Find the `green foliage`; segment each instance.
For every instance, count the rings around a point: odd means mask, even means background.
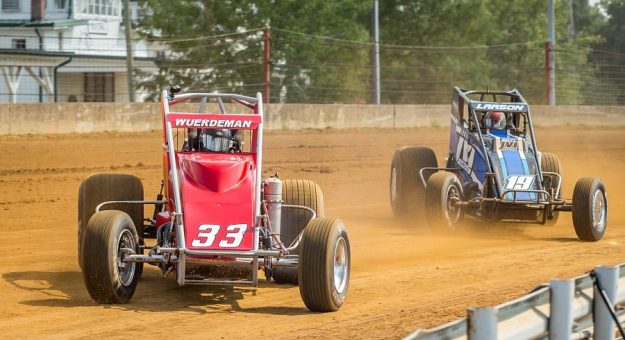
[[[596,91],[604,94],[605,98],[604,103],[614,105],[625,105],[625,0],[601,0],[600,7],[605,11],[607,18],[600,24],[596,25],[595,29],[601,34],[602,40],[594,45],[597,49],[590,54],[590,60],[596,65],[595,70],[597,75],[596,79],[592,84]]]
[[[289,102],[362,102],[367,100],[369,70],[369,50],[361,45],[352,45],[349,49],[343,44],[326,41],[322,42],[303,36],[274,29],[273,33],[274,39],[272,57],[275,63],[275,72],[271,82],[279,85],[272,89],[282,92],[282,100]],[[266,1],[259,5],[258,17],[264,18],[271,27],[282,28],[297,32],[320,36],[330,36],[340,39],[368,43],[369,33],[362,20],[370,11],[370,3],[359,0],[347,0],[337,1],[315,0],[299,1],[293,0]]]
[[[348,40],[368,42],[368,31],[361,23],[360,17],[369,10],[367,5],[361,1],[338,1],[332,2],[320,0],[294,1],[267,1],[259,2],[240,0],[225,1],[220,0],[185,1],[144,0],[143,4],[151,9],[152,15],[144,18],[138,25],[146,38],[153,32],[159,32],[161,37],[190,38],[186,41],[172,41],[165,43],[175,52],[159,61],[159,72],[155,75],[143,74],[143,87],[153,91],[170,83],[180,84],[186,89],[214,89],[224,92],[240,92],[253,93],[262,89],[262,32],[258,31],[206,40],[193,40],[194,37],[210,36],[242,31],[268,26],[281,27],[317,35],[332,35]],[[292,102],[336,101],[366,100],[363,95],[369,86],[366,81],[368,74],[367,49],[348,49],[332,46],[308,46],[307,39],[274,30],[272,40],[272,58],[274,71],[272,75],[272,101],[282,100]],[[328,64],[343,64],[345,71],[340,73],[328,72]]]
[[[336,102],[359,103],[370,102],[373,90],[371,58],[373,49],[370,40],[372,0],[267,0],[263,1],[233,0],[172,1],[160,0],[140,0],[152,12],[139,23],[139,30],[147,39],[156,32],[171,51],[158,62],[159,72],[142,74],[142,86],[153,94],[170,83],[180,84],[187,90],[213,90],[251,94],[262,90],[262,31],[256,28],[272,26],[272,102]],[[380,20],[382,101],[388,103],[448,103],[451,87],[506,89],[518,88],[531,103],[545,103],[545,42],[547,38],[547,3],[543,0],[510,1],[503,0],[380,0]],[[624,70],[623,59],[606,61],[606,55],[593,52],[593,47],[625,54],[625,0],[602,0],[600,4],[608,18],[586,0],[556,0],[556,84],[558,104],[584,104],[597,102],[597,94],[602,95],[601,102],[618,103],[618,94],[612,74]],[[192,39],[207,36],[218,36],[210,39]],[[616,64],[619,69],[610,69],[607,65]],[[573,26],[571,20],[571,3],[573,11]]]

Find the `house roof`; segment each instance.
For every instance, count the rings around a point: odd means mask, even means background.
[[[58,27],[58,28],[74,26],[79,25],[84,25],[88,24],[88,20],[80,19],[43,20],[37,21],[26,20],[6,19],[0,19],[0,27],[30,27],[34,28],[39,27]]]
[[[119,60],[125,60],[126,56],[98,55],[81,54],[77,54],[74,52],[69,52],[51,51],[32,49],[4,49],[0,48],[0,55],[32,56],[47,57],[70,57],[75,58],[96,59]],[[154,61],[158,59],[154,57],[135,57],[134,60],[141,61]]]
[[[43,50],[23,49],[0,49],[0,55],[14,55],[25,56],[58,57],[74,57],[76,56],[74,52],[70,52],[48,51]]]

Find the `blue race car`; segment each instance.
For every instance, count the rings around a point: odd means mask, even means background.
[[[429,225],[442,225],[453,228],[466,214],[488,221],[497,221],[554,224],[560,211],[572,211],[573,224],[578,238],[585,241],[597,241],[604,235],[607,224],[607,196],[604,184],[599,178],[587,177],[579,179],[574,188],[572,200],[562,198],[561,164],[556,156],[537,149],[529,106],[519,91],[470,91],[455,87],[452,96],[449,154],[445,168],[438,167],[436,156],[429,147],[402,147],[395,152],[392,161],[390,179],[390,193],[393,212],[396,217],[424,215]]]

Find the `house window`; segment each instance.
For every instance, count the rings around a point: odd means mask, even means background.
[[[20,10],[19,1],[21,0],[2,0],[2,10],[5,11],[18,11]]]
[[[121,0],[84,0],[79,3],[78,12],[85,14],[101,15],[110,16],[120,16]]]
[[[56,9],[62,10],[67,8],[67,0],[54,0],[54,5]]]
[[[115,97],[114,88],[115,90],[114,81],[114,73],[85,73],[85,89],[84,98],[85,102],[114,102]]]
[[[15,49],[26,49],[26,39],[12,39],[12,48]]]

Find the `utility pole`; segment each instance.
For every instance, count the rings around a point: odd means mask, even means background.
[[[554,18],[555,14],[554,5],[554,0],[548,0],[548,41],[546,47],[546,54],[547,52],[546,61],[546,66],[548,69],[547,85],[548,99],[548,104],[553,106],[556,105],[556,94],[555,87],[556,83],[555,56],[555,29]]]
[[[263,31],[263,91],[264,103],[270,103],[270,88],[271,84],[270,80],[271,70],[271,31],[270,27],[266,27]]]
[[[124,0],[124,14],[125,34],[127,53],[126,59],[127,69],[128,94],[130,102],[135,102],[135,96],[133,80],[133,61],[134,55],[132,37],[132,31],[130,9],[129,0]]]
[[[378,0],[374,0],[373,20],[374,32],[374,64],[375,76],[374,84],[375,82],[374,103],[377,104],[381,104],[381,96],[380,73],[380,58],[379,35],[379,5]]]
[[[575,31],[574,12],[574,8],[573,1],[575,0],[569,0],[569,38],[571,42],[575,39]]]

